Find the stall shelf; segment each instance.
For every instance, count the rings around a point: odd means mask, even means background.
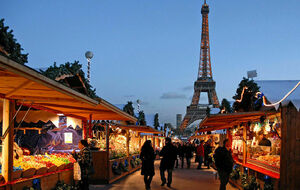
[[[135,154],[130,154],[130,139],[137,136],[138,140],[134,141],[136,147],[140,150],[142,143],[142,139],[153,138],[152,135],[155,134],[160,134],[160,132],[148,126],[143,126],[123,125],[107,123],[107,124],[99,126],[101,127],[102,134],[97,133],[97,137],[103,138],[96,143],[102,147],[96,146],[98,150],[92,151],[93,160],[94,162],[95,174],[91,178],[91,183],[97,184],[102,183],[111,183],[141,168],[141,161],[139,158],[139,152],[134,152]],[[118,150],[113,150],[112,144],[116,144],[111,142],[118,138],[112,138],[112,136],[122,136],[122,140],[124,137],[123,147],[120,147],[126,151],[118,156],[111,157],[112,151],[120,151]],[[100,145],[106,144],[107,145],[104,147]],[[140,135],[143,134],[143,137]],[[92,139],[89,140],[93,141]]]
[[[274,190],[281,189],[300,189],[300,179],[296,172],[300,172],[300,151],[299,140],[300,135],[299,131],[300,123],[300,113],[295,107],[292,102],[280,107],[277,111],[268,111],[246,112],[227,114],[218,114],[207,117],[200,123],[198,133],[223,129],[226,129],[227,133],[227,137],[232,144],[232,151],[234,160],[237,166],[239,166],[241,172],[246,174],[255,176],[262,188],[266,180],[272,181]],[[258,147],[257,140],[253,134],[260,134],[264,138],[268,136],[272,142],[272,147],[265,150],[268,146],[261,144]],[[231,179],[231,181],[236,185],[241,185],[239,181],[235,181]],[[261,161],[261,159],[265,159],[268,161]],[[260,152],[255,152],[256,150],[260,150]]]

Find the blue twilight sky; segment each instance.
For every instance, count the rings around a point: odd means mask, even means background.
[[[94,56],[92,60],[91,83],[97,90],[98,95],[114,104],[124,104],[129,100],[135,101],[141,99],[141,108],[147,114],[159,113],[161,122],[168,122],[175,123],[177,113],[185,114],[186,106],[190,104],[193,91],[193,84],[197,77],[199,57],[201,32],[201,8],[202,0],[66,0],[28,0],[24,1],[16,0],[1,0],[0,13],[0,18],[5,18],[5,24],[14,30],[15,37],[29,55],[29,61],[28,66],[35,68],[43,68],[52,65],[54,61],[60,64],[69,61],[79,60],[86,68],[85,51],[90,50],[94,52]],[[231,100],[239,82],[248,70],[257,69],[258,76],[255,80],[290,79],[300,79],[300,0],[280,0],[207,0],[210,7],[209,22],[212,66],[214,79],[217,83],[216,91],[220,101],[224,98]]]

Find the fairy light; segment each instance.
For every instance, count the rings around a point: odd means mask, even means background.
[[[268,121],[266,123],[265,127],[265,131],[268,132],[272,131],[271,130],[270,124],[268,119]]]
[[[244,91],[249,88],[245,86],[243,89],[241,94],[241,98],[239,100],[235,100],[238,102],[242,102],[244,94]]]
[[[267,104],[265,96],[263,96],[263,100],[264,106],[268,107],[272,107],[278,105],[279,104],[287,98],[300,84],[300,80],[295,86],[295,87],[288,92],[281,100],[275,103],[271,104]]]

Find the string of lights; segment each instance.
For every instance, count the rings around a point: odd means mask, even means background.
[[[277,105],[284,101],[300,84],[300,80],[294,87],[294,88],[291,89],[282,99],[277,102],[270,104],[267,103],[266,98],[261,92],[257,92],[256,95],[259,96],[257,95],[262,95],[263,102],[264,106],[268,107],[272,107]],[[238,100],[235,101],[238,102],[240,103],[243,100],[244,92],[247,88],[248,90],[248,87],[244,87],[241,94],[241,98]]]
[[[300,84],[300,80],[295,86],[295,87],[288,92],[281,100],[277,102],[272,104],[268,104],[267,105],[265,96],[263,96],[263,100],[264,106],[271,107],[275,106],[279,104],[287,98]]]

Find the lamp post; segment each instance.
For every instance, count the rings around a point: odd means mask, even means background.
[[[85,54],[85,56],[88,62],[87,71],[87,77],[89,84],[90,82],[90,65],[92,57],[93,57],[93,53],[91,51],[87,51]]]

